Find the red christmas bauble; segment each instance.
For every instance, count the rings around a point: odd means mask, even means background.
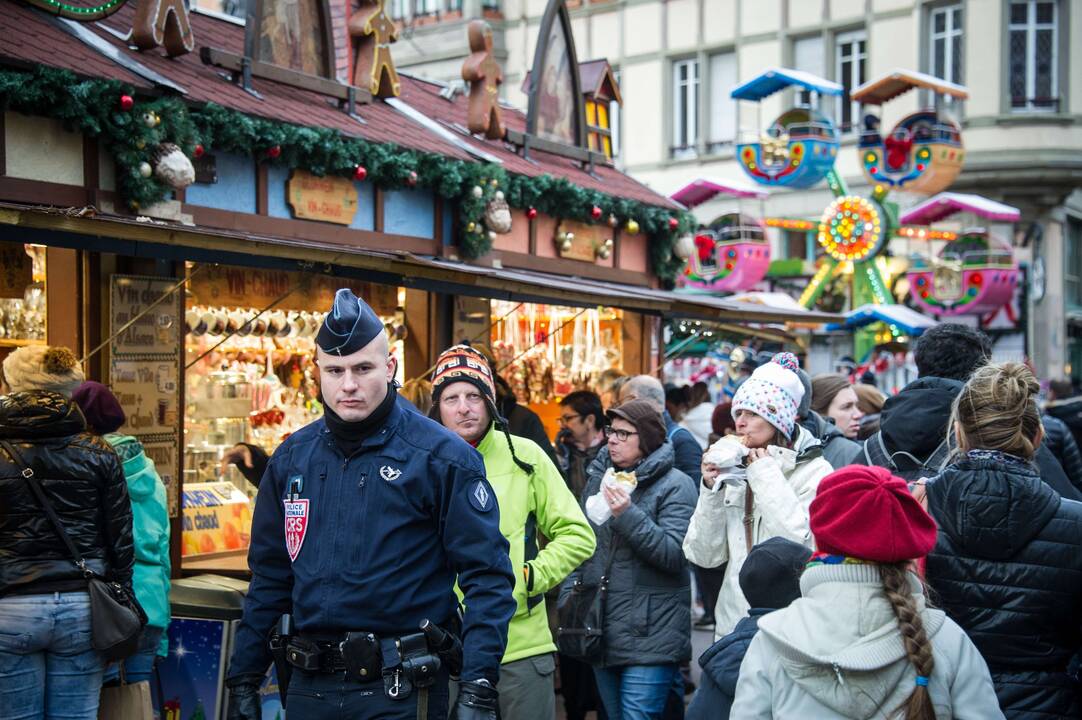
[[[119,101],[121,109],[125,111],[130,111],[134,106],[134,100],[132,96],[125,94],[126,95],[121,95]]]
[[[271,147],[267,150],[267,154],[270,158],[274,159],[278,158],[281,154],[281,149],[279,145],[276,145]]]
[[[676,217],[669,218],[669,228],[672,230],[676,230],[679,226],[679,221]]]
[[[411,171],[408,176],[407,180],[407,184],[411,187],[415,186],[417,182],[418,178],[416,171]]]
[[[361,165],[355,166],[354,175],[354,179],[358,181],[363,181],[367,175],[367,171],[365,167]]]
[[[527,215],[528,219],[532,220],[536,218],[538,213],[535,207],[530,207],[527,211]]]
[[[202,157],[205,153],[205,149],[201,144],[197,144],[194,148],[193,153],[193,157],[197,159]]]
[[[601,218],[602,212],[601,208],[595,205],[591,210],[591,214],[592,218],[596,220]]]

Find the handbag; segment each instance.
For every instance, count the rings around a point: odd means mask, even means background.
[[[563,600],[558,606],[557,648],[561,654],[587,663],[591,663],[601,660],[603,652],[603,632],[605,605],[610,573],[616,547],[615,535],[604,573],[598,583],[586,583],[578,578],[572,584]]]
[[[123,660],[136,652],[141,632],[147,621],[147,617],[131,590],[118,583],[108,581],[91,571],[70,538],[30,467],[12,445],[7,440],[0,440],[0,444],[6,449],[16,463],[23,466],[21,473],[64,544],[74,563],[87,581],[91,612],[91,646],[102,654],[106,661]]]
[[[127,683],[124,677],[123,663],[120,667],[121,679],[121,685],[105,687],[101,688],[98,716],[99,720],[155,720],[150,684],[147,680],[135,683]]]

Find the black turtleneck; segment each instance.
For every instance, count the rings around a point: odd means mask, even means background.
[[[394,405],[397,398],[397,388],[392,384],[388,384],[387,392],[385,398],[368,417],[359,421],[345,421],[333,411],[330,406],[324,403],[324,418],[326,425],[336,444],[347,458],[353,455],[361,446],[366,439],[380,429]]]

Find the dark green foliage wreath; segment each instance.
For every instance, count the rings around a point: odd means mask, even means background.
[[[316,175],[353,176],[358,165],[367,169],[367,180],[382,189],[425,188],[458,205],[458,237],[461,253],[468,258],[480,257],[490,250],[492,243],[484,223],[484,208],[500,190],[511,207],[592,223],[592,207],[601,207],[603,223],[613,214],[621,226],[634,219],[648,236],[654,274],[670,284],[683,263],[671,253],[675,238],[696,228],[692,214],[674,211],[580,187],[564,178],[510,174],[498,165],[464,161],[386,143],[371,142],[326,128],[299,126],[245,114],[211,103],[193,107],[177,97],[136,97],[133,87],[114,80],[80,78],[70,71],[38,65],[30,72],[0,69],[0,108],[60,120],[67,129],[98,139],[116,162],[118,192],[134,211],[168,197],[172,189],[152,175],[144,178],[139,169],[160,142],[174,142],[191,158],[198,144],[205,150],[249,155],[266,162],[306,170]],[[131,110],[123,110],[120,98],[126,94],[135,100]],[[143,120],[151,114],[161,120],[156,124]]]

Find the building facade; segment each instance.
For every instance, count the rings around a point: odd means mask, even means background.
[[[1021,333],[999,351],[1002,357],[1028,355],[1042,376],[1082,375],[1082,130],[1082,67],[1077,48],[1082,45],[1082,5],[1066,0],[572,0],[568,2],[580,59],[607,58],[618,75],[623,104],[611,114],[618,164],[662,193],[671,193],[697,177],[745,179],[733,153],[741,133],[760,134],[784,109],[809,102],[807,95],[786,89],[755,105],[731,100],[729,90],[772,66],[794,67],[843,84],[847,95],[824,102],[821,108],[843,132],[836,167],[855,193],[868,192],[856,149],[861,109],[848,99],[848,91],[896,68],[918,70],[968,87],[969,100],[947,107],[962,126],[966,155],[963,171],[950,190],[977,193],[1020,208],[1021,223],[996,229],[1027,268]],[[545,0],[395,0],[390,3],[403,28],[395,56],[403,70],[446,82],[458,82],[466,20],[486,15],[495,28],[495,46],[505,69],[504,98],[515,106],[524,103],[522,83],[531,65]],[[772,190],[767,201],[743,201],[745,212],[772,217],[816,220],[833,197],[822,183],[805,191]],[[814,258],[806,233],[771,228],[774,256]],[[932,100],[914,90],[882,108],[885,128]],[[718,199],[695,209],[703,222],[736,207],[735,201]],[[896,238],[890,247],[896,258],[927,249],[923,242]],[[923,198],[898,192],[890,197],[904,209]]]

